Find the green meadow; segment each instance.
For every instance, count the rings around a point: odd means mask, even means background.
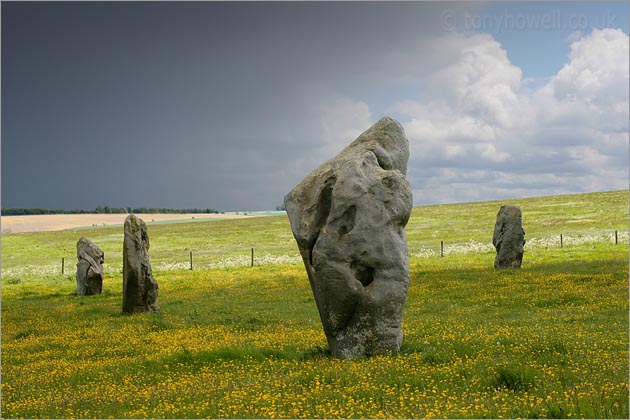
[[[160,314],[122,315],[122,227],[100,227],[2,236],[2,418],[615,418],[628,418],[628,191],[617,191],[513,200],[415,207],[406,230],[409,245],[411,280],[404,313],[404,341],[399,354],[351,360],[336,360],[329,355],[314,300],[286,216],[187,223],[148,223],[154,276],[159,284]],[[527,244],[521,270],[494,270],[492,239],[495,218],[501,204],[521,205]],[[94,296],[75,296],[76,241],[83,235],[105,250],[104,294]]]

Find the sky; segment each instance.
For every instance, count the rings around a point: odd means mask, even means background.
[[[285,194],[323,162],[332,157],[383,116],[389,115],[401,123],[411,144],[408,175],[416,205],[463,202],[622,189],[629,187],[629,76],[628,3],[550,2],[133,2],[1,2],[2,48],[1,205],[5,207],[92,209],[98,206],[124,207],[213,208],[223,211],[269,210],[281,205]]]

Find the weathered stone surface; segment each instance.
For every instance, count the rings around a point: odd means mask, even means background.
[[[78,261],[77,266],[76,278],[77,284],[77,295],[90,295],[102,293],[104,253],[101,249],[88,239],[82,236],[76,244]]]
[[[123,266],[123,312],[127,313],[144,312],[159,312],[158,295],[158,284],[152,275],[152,271],[148,252],[150,244],[146,224],[134,215],[129,215],[126,219],[124,225]]]
[[[400,124],[391,118],[385,117],[372,126],[336,156],[312,172],[287,195],[284,201],[291,224],[292,230],[302,256],[331,352],[336,357],[351,358],[363,355],[368,356],[398,351],[402,341],[402,314],[409,283],[409,259],[404,228],[409,218],[412,206],[412,191],[405,177],[409,152],[408,141]]]
[[[520,207],[508,205],[502,205],[498,213],[494,230],[493,241],[497,253],[494,264],[494,268],[521,268],[525,241],[524,237],[525,233],[522,227],[522,215]]]

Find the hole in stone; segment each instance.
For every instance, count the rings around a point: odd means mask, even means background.
[[[373,282],[374,278],[374,267],[368,267],[356,261],[351,263],[351,269],[353,270],[355,278],[365,287],[369,286]]]
[[[341,235],[344,235],[348,233],[354,228],[356,213],[356,206],[352,205],[347,208],[342,215],[330,223],[330,227]]]
[[[320,193],[318,200],[317,213],[316,213],[314,230],[316,233],[310,242],[308,252],[310,265],[313,266],[313,251],[319,235],[319,231],[326,222],[330,211],[332,199],[332,194],[333,188],[336,182],[336,177],[330,177],[325,181],[324,186]]]
[[[378,150],[374,150],[373,152],[376,157],[379,168],[380,167],[385,170],[391,170],[392,168],[390,164],[385,160],[388,160],[386,156],[382,156],[379,154],[381,154]]]
[[[391,189],[393,188],[395,184],[395,180],[391,177],[386,177],[381,180],[381,181],[384,186],[389,189]]]

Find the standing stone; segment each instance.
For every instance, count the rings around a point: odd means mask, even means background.
[[[525,241],[524,237],[525,233],[522,227],[522,215],[520,207],[508,205],[502,205],[498,213],[494,230],[493,241],[497,253],[494,264],[494,268],[521,268]]]
[[[90,295],[102,293],[103,275],[104,252],[91,241],[84,237],[81,237],[76,244],[78,261],[77,266],[76,278],[77,284],[77,295]]]
[[[150,244],[146,225],[143,221],[132,214],[126,218],[124,225],[123,264],[123,313],[148,312],[159,312],[158,295],[158,285],[152,274],[148,251]]]
[[[409,145],[401,124],[386,116],[372,126],[336,156],[323,164],[300,182],[284,199],[292,230],[302,256],[331,353],[336,357],[347,358],[376,355],[398,351],[402,342],[402,314],[409,283],[409,259],[404,228],[408,221],[412,207],[412,191],[405,176],[409,154]]]

